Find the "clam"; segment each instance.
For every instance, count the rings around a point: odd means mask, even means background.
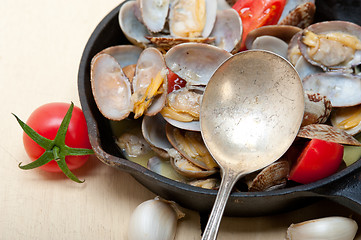
[[[136,64],[143,49],[139,47],[132,45],[119,45],[115,46],[109,47],[101,51],[100,54],[103,53],[108,54],[114,57],[122,68],[123,68],[123,72],[125,67],[130,66]]]
[[[324,124],[312,124],[305,126],[301,127],[299,131],[297,136],[299,137],[311,139],[315,138],[331,142],[334,142],[342,144],[358,146],[361,146],[361,143],[358,141],[351,135],[345,132],[344,130]]]
[[[119,47],[104,50],[98,54],[92,59],[91,68],[91,82],[93,95],[100,112],[107,118],[113,120],[121,120],[127,117],[132,112],[134,112],[134,118],[138,118],[144,114],[151,116],[156,114],[161,111],[165,103],[166,98],[167,80],[167,76],[168,71],[165,65],[163,56],[159,50],[150,47],[144,50],[140,53],[139,48],[135,47],[131,50]],[[135,74],[131,82],[123,71],[121,65],[132,64],[137,59],[135,70]],[[134,55],[130,54],[133,50]]]
[[[253,43],[258,37],[265,36],[272,36],[280,39],[288,44],[296,33],[297,33],[303,30],[302,29],[298,27],[294,26],[282,25],[266,25],[268,26],[263,26],[255,29],[249,32],[245,41],[245,42],[247,49],[251,48],[251,47]]]
[[[227,51],[211,45],[196,43],[183,43],[171,48],[165,55],[165,61],[168,68],[186,81],[186,88],[168,94],[166,107],[161,112],[167,122],[179,128],[196,131],[200,131],[199,118],[200,105],[202,93],[210,78],[217,68],[227,59],[233,55]]]
[[[246,176],[246,181],[248,186],[248,190],[252,192],[259,191],[269,191],[282,188],[286,186],[287,180],[288,175],[290,170],[289,162],[285,160],[280,160],[274,163],[273,163],[266,167],[261,171],[257,173],[255,177],[251,174]]]
[[[204,144],[202,137],[200,132],[192,131],[188,131],[176,128],[169,124],[167,124],[166,129],[167,138],[174,148],[185,158],[195,165],[203,169],[208,170],[213,170],[219,166],[215,162]]]
[[[302,33],[302,31],[300,31],[293,35],[293,36],[290,40],[288,46],[287,55],[287,59],[295,66],[297,62],[302,56],[302,55],[299,48],[298,44],[298,40]]]
[[[142,133],[144,138],[149,144],[153,150],[155,152],[163,158],[169,158],[168,152],[172,147],[172,146],[169,142],[166,136],[165,130],[166,122],[163,117],[159,114],[158,114],[154,116],[144,116],[142,122],[142,127],[141,125]]]
[[[299,75],[301,80],[310,75],[319,73],[323,73],[322,69],[309,63],[302,55],[300,55],[295,65],[294,65]],[[294,51],[292,54],[296,54]],[[293,57],[296,57],[296,55],[293,55]]]
[[[309,91],[305,91],[305,108],[303,120],[301,126],[318,123],[325,123],[330,115],[332,110],[332,107],[331,102],[327,97],[322,95],[318,93],[314,93]]]
[[[217,11],[216,20],[212,31],[210,36],[215,38],[214,45],[229,52],[234,53],[238,52],[240,50],[243,30],[242,21],[239,16],[238,12],[231,8],[229,9],[225,9],[221,11]]]
[[[339,108],[334,110],[331,115],[331,122],[333,126],[343,130],[349,134],[354,135],[355,135],[361,132],[361,105],[356,105],[356,106],[344,108]]]
[[[138,8],[138,5],[136,1],[129,1],[125,3],[124,3],[120,9],[119,12],[118,19],[120,27],[122,30],[125,36],[131,43],[135,45],[143,48],[147,47],[150,43],[150,41],[144,37],[150,35],[149,31],[148,30],[143,24],[143,23],[139,21],[135,14]]]
[[[333,72],[324,73],[312,74],[303,79],[303,86],[305,90],[309,90],[313,92],[319,93],[325,96],[330,100],[333,107],[341,107],[352,106],[357,105],[361,103],[361,77],[359,76],[343,73]]]
[[[304,28],[310,25],[313,21],[314,16],[316,11],[316,7],[314,1],[308,1],[306,2],[298,5],[285,16],[283,18],[281,15],[281,18],[278,24],[285,25],[289,25],[296,26],[302,28]],[[286,5],[292,4],[292,2],[298,2],[296,1],[288,1]]]
[[[154,46],[166,51],[176,45],[181,43],[192,42],[212,44],[216,41],[216,45],[229,51],[238,51],[241,39],[242,25],[239,15],[223,1],[207,0],[140,0],[136,1],[130,1],[123,5],[120,9],[118,18],[120,27],[124,34],[130,42],[138,46],[145,48],[149,46]]]
[[[128,133],[124,133],[116,140],[116,144],[124,151],[125,151],[128,156],[133,157],[140,157],[146,155],[150,153],[151,149],[149,145],[142,136],[140,136],[136,134]]]
[[[309,2],[311,3],[315,3],[315,0],[293,0],[291,1],[287,0],[286,3],[286,4],[281,15],[278,23],[282,22],[289,14],[299,6],[300,6]]]
[[[187,81],[187,85],[207,85],[210,78],[217,68],[227,59],[232,56],[232,54],[224,50],[214,46],[205,44],[197,43],[183,43],[185,44],[180,44],[172,48],[167,52],[165,56],[165,60],[167,67],[183,79]]]
[[[325,71],[333,71],[338,70],[350,72],[352,66],[359,63],[359,56],[361,53],[361,27],[351,22],[339,21],[330,21],[328,22],[324,22],[316,23],[304,29],[302,35],[298,41],[300,50],[305,59],[312,64],[320,67]]]
[[[184,157],[175,149],[170,149],[168,153],[171,157],[170,162],[175,170],[180,174],[188,178],[196,179],[209,177],[217,172],[217,169],[214,168],[209,170],[204,169],[199,167]]]
[[[277,54],[287,59],[288,44],[292,38],[295,34],[301,31],[301,29],[297,27],[293,26],[279,25],[268,25],[270,26],[265,26],[252,30],[247,36],[245,43],[247,49],[258,49],[267,50]]]
[[[132,86],[133,88],[132,101],[134,104],[134,111],[135,115],[134,118],[138,118],[144,114],[150,116],[154,115],[161,111],[165,103],[167,91],[167,77],[168,71],[165,64],[163,56],[160,51],[154,48],[150,47],[145,49],[140,56],[137,63],[135,75],[133,79]]]
[[[123,72],[121,67],[115,58],[108,54],[97,54],[92,60],[91,65],[91,83],[93,96],[99,110],[106,118],[113,120],[120,120],[126,118],[132,110],[133,106],[131,100],[131,86],[129,81]]]
[[[166,22],[166,18],[168,14],[169,6],[169,0],[139,0],[139,7],[141,14],[141,18],[143,23],[150,32],[160,32],[164,27]]]
[[[187,182],[190,185],[197,187],[199,187],[207,189],[212,189],[217,190],[219,189],[220,181],[218,178],[209,178],[205,179],[198,179]]]
[[[164,118],[171,124],[179,128],[191,130],[198,131],[198,125],[194,124],[199,121],[200,106],[202,97],[202,93],[198,91],[190,90],[186,88],[182,88],[172,92],[167,95],[167,99],[166,106],[162,109],[161,113]]]
[[[217,2],[213,0],[174,0],[171,4],[169,15],[169,29],[172,36],[177,37],[188,37],[192,38],[201,37],[208,37],[213,27],[216,18],[217,6]]]

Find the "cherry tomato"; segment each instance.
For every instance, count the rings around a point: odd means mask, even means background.
[[[70,104],[66,103],[48,103],[36,109],[30,116],[26,123],[34,130],[42,136],[49,139],[54,140],[60,125],[69,108]],[[66,145],[73,148],[82,148],[91,149],[87,129],[86,121],[81,109],[77,107],[74,107],[66,134],[65,141]],[[36,160],[46,151],[41,147],[24,132],[23,139],[24,146],[28,155],[32,161]],[[90,155],[84,155],[82,156],[66,156],[65,159],[67,165],[70,170],[76,169],[82,166],[88,159]],[[51,172],[62,172],[55,160],[52,160],[39,168]]]
[[[236,10],[239,14],[242,20],[243,30],[243,34],[242,41],[241,50],[246,50],[245,43],[246,37],[250,31],[251,31],[262,26],[278,24],[277,23],[281,15],[287,0],[238,0],[232,8]]]
[[[173,91],[177,90],[185,86],[186,85],[186,81],[181,78],[176,74],[170,70],[168,69],[169,70],[168,77],[168,93],[172,92]]]
[[[312,139],[308,143],[299,156],[296,162],[292,167],[290,172],[289,179],[299,183],[305,184],[313,182],[329,176],[335,173],[338,169],[342,161],[344,148],[343,145],[318,139]]]

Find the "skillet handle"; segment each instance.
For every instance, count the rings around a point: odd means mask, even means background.
[[[323,186],[324,187],[316,188],[313,192],[322,196],[330,200],[338,203],[350,209],[356,213],[361,215],[361,167],[357,167],[344,176]]]

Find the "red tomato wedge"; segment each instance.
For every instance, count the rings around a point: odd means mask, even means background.
[[[242,20],[243,30],[243,34],[242,41],[241,50],[246,50],[245,44],[245,40],[248,33],[254,29],[258,28],[262,26],[278,24],[277,23],[283,11],[284,7],[286,3],[286,0],[238,0],[232,8],[236,10],[239,14]]]
[[[306,146],[301,153],[298,158],[295,164],[292,166],[289,177],[288,179],[300,183],[304,184],[311,183],[329,176],[335,173],[338,169],[342,161],[344,148],[343,145],[318,139],[312,139]]]
[[[185,86],[186,85],[186,81],[178,76],[178,75],[173,72],[169,69],[168,78],[168,93],[172,92],[181,88]]]

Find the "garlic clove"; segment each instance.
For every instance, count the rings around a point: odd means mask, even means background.
[[[295,224],[291,224],[287,230],[287,234],[286,239],[289,240],[344,240],[351,240],[355,237],[358,227],[357,223],[352,219],[344,217],[335,216],[333,217],[328,217],[311,220]]]
[[[177,224],[177,220],[183,217],[184,213],[180,211],[177,205],[173,202],[164,200],[157,197],[155,199],[149,200],[142,203],[135,209],[131,216],[128,229],[128,240],[170,240],[174,239],[176,231]]]

